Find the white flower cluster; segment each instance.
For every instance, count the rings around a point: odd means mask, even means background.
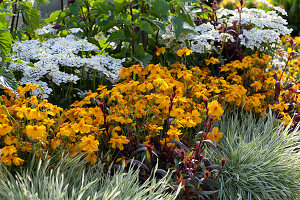
[[[215,29],[213,25],[208,22],[195,27],[195,28],[189,26],[185,24],[184,28],[188,28],[194,31],[196,33],[191,33],[184,35],[185,34],[180,35],[179,42],[183,43],[184,45],[185,41],[189,41],[191,43],[190,45],[190,49],[194,52],[200,53],[204,53],[210,51],[214,42],[216,41],[220,42],[221,41],[226,41],[231,40],[233,43],[234,41],[233,37],[229,34],[225,33],[219,33],[219,31]],[[173,33],[169,30],[164,34],[162,36],[163,40],[160,42],[163,43],[167,42],[167,47],[171,47],[172,43],[176,40],[175,37],[174,33]]]
[[[93,52],[99,51],[98,48],[84,39],[76,39],[73,35],[69,35],[65,38],[53,38],[46,41],[32,40],[28,40],[21,42],[17,42],[12,45],[12,52],[10,56],[16,62],[11,62],[7,67],[9,70],[22,72],[21,84],[32,83],[37,83],[41,86],[37,90],[39,94],[43,94],[45,98],[52,92],[51,86],[52,82],[58,85],[65,83],[72,83],[76,84],[81,78],[88,77],[88,74],[92,74],[96,73],[97,76],[106,76],[110,81],[114,82],[118,80],[121,71],[123,67],[122,64],[125,60],[115,59],[109,56],[97,55],[87,57],[83,57],[88,52],[95,51]]]
[[[287,16],[287,12],[282,8],[277,6],[272,5],[271,3],[265,0],[255,0],[258,2],[265,4],[267,6],[272,8],[277,11],[283,15]]]
[[[254,50],[256,48],[260,48],[264,43],[271,44],[278,44],[280,41],[280,35],[276,32],[272,30],[266,30],[254,28],[253,28],[249,30],[250,31],[244,30],[243,33],[238,37],[241,39],[241,43],[239,43],[247,48]]]
[[[252,8],[243,8],[242,10],[240,23],[250,29],[244,29],[239,36],[241,40],[241,45],[252,50],[257,50],[265,46],[269,46],[272,44],[278,44],[281,35],[288,35],[293,31],[287,28],[287,21],[277,14],[276,11],[269,11],[267,12],[263,10]],[[195,52],[200,53],[210,52],[215,42],[228,41],[234,42],[235,38],[230,34],[219,31],[219,26],[215,27],[209,22],[198,25],[200,26],[195,25],[195,28],[191,27],[184,27],[192,30],[197,33],[181,34],[179,39],[176,41],[175,35],[169,27],[166,33],[161,35],[163,39],[160,42],[168,47],[176,46],[179,41],[184,45],[188,41],[191,49]],[[238,10],[232,10],[221,8],[217,10],[217,15],[218,21],[226,27],[232,26],[236,21],[239,26],[240,16]],[[192,15],[202,10],[198,10],[191,11]],[[271,5],[269,6],[277,10],[281,9]]]
[[[49,24],[45,26],[44,26],[41,28],[36,30],[35,32],[39,35],[49,34],[53,34],[57,33],[57,30],[52,28],[54,26],[50,24]]]
[[[241,44],[248,48],[252,49],[260,49],[264,45],[266,46],[273,43],[279,43],[281,35],[287,35],[291,33],[293,29],[288,29],[286,25],[288,24],[287,21],[280,16],[274,11],[270,11],[266,12],[263,10],[253,8],[247,9],[249,8],[243,8],[241,15],[241,24],[252,28],[248,30],[243,30],[242,34],[239,37],[242,39]],[[217,11],[217,15],[219,22],[224,23],[230,25],[234,22],[239,22],[239,14],[237,10],[230,10],[221,8]]]

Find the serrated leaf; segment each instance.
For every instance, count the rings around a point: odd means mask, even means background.
[[[1,69],[0,67],[0,86],[11,90],[16,94],[17,94],[17,83],[12,72],[9,72],[5,70],[6,69],[2,67]]]
[[[125,39],[125,35],[123,30],[118,30],[116,31],[115,31],[112,33],[110,35],[106,42],[106,43],[111,42],[117,42]]]
[[[11,48],[12,41],[12,37],[11,35],[4,24],[0,22],[0,56],[2,59],[3,61],[9,55]]]
[[[28,7],[28,9],[23,12],[24,17],[26,20],[28,24],[26,26],[27,31],[32,32],[33,32],[33,31],[38,29],[40,24],[40,15],[37,9],[36,8]]]
[[[183,22],[187,22],[190,26],[194,27],[194,24],[192,19],[190,15],[189,14],[179,13],[179,15],[177,15],[181,18]]]
[[[80,5],[79,4],[75,2],[75,3],[70,4],[69,9],[72,14],[76,17],[78,17],[79,9],[80,9]]]
[[[169,10],[169,4],[164,0],[156,0],[151,4],[152,6],[152,11],[161,16],[163,15],[167,15]]]
[[[152,55],[147,53],[144,54],[144,55],[137,57],[135,55],[131,55],[132,59],[133,58],[141,64],[144,68],[149,65],[152,58]]]
[[[122,4],[123,4],[125,0],[114,0],[114,5],[117,11],[119,11],[123,8]]]
[[[155,19],[148,19],[159,29],[161,30],[159,31],[165,32],[166,31],[165,26],[165,24],[164,23],[159,21]]]
[[[150,24],[146,21],[141,21],[138,25],[139,27],[147,33],[149,34],[153,34],[153,30]]]
[[[9,15],[11,15],[12,17],[13,13],[6,9],[0,9],[0,16]]]

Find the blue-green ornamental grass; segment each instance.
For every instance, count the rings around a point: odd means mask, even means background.
[[[33,160],[31,166],[14,175],[8,172],[2,164],[1,168],[0,183],[0,199],[3,200],[79,200],[110,200],[138,200],[142,199],[165,200],[175,200],[180,190],[180,186],[174,191],[169,183],[169,175],[164,176],[161,180],[156,180],[155,177],[151,177],[141,184],[138,179],[139,174],[139,170],[135,170],[131,167],[125,172],[124,166],[116,170],[111,171],[115,173],[104,173],[105,170],[102,164],[98,163],[92,167],[87,167],[82,155],[71,159],[64,158],[54,165],[51,159],[45,162],[38,160]]]
[[[300,155],[298,151],[300,136],[299,127],[289,134],[288,129],[280,125],[276,124],[276,121],[272,113],[258,119],[252,114],[243,112],[235,112],[230,114],[225,115],[219,124],[220,130],[224,135],[218,144],[218,148],[221,156],[225,157],[226,161],[224,168],[226,172],[220,179],[220,186],[219,199],[226,200],[239,200],[243,199],[252,200],[295,200],[300,199]]]

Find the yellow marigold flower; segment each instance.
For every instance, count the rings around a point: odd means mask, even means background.
[[[6,136],[4,140],[4,143],[7,145],[17,144],[18,143],[18,139],[15,137],[13,136],[9,137],[11,136]]]
[[[60,136],[69,137],[72,133],[73,132],[71,128],[70,130],[68,127],[64,127],[60,128],[60,130],[57,134],[58,138]]]
[[[4,124],[8,122],[9,121],[6,115],[4,114],[0,114],[0,123]]]
[[[180,57],[183,57],[181,56],[185,54],[186,55],[188,55],[192,54],[192,50],[188,49],[187,47],[183,47],[183,48],[177,51],[177,55]]]
[[[169,89],[169,86],[164,79],[160,78],[156,78],[154,81],[154,83],[155,83],[157,87],[160,86],[159,88],[162,90],[166,90]]]
[[[192,50],[188,49],[187,47],[183,47],[182,50],[186,53],[184,54],[188,55],[192,54]]]
[[[281,101],[279,104],[275,104],[271,106],[271,108],[277,110],[282,111],[287,110],[289,106],[285,104],[285,103]]]
[[[262,88],[262,84],[258,81],[253,81],[255,82],[250,85],[251,86],[255,88],[255,91],[257,91]]]
[[[15,146],[13,145],[9,145],[11,146],[6,146],[1,149],[0,148],[1,154],[2,155],[5,157],[9,155],[11,155],[17,152],[17,150]]]
[[[221,106],[218,102],[218,101],[215,100],[213,101],[208,104],[208,113],[210,114],[218,117],[222,115],[224,111],[223,110]]]
[[[56,139],[51,139],[51,148],[54,149],[55,149],[62,144],[62,140]]]
[[[85,121],[80,121],[79,123],[74,125],[74,130],[76,133],[80,131],[82,133],[89,133],[90,131],[91,125],[88,125],[83,122]]]
[[[47,118],[43,120],[43,124],[50,125],[54,124],[55,122],[55,120],[53,119]]]
[[[33,125],[27,125],[26,128],[26,132],[27,136],[32,138],[38,140],[44,139],[47,135],[46,131],[46,127],[42,125],[41,126],[35,125],[31,126]]]
[[[92,152],[98,149],[99,141],[94,139],[96,138],[92,135],[87,135],[89,136],[83,136],[85,137],[81,138],[81,144],[80,142],[79,147],[82,149],[80,150]]]
[[[180,57],[182,57],[183,56],[185,52],[181,49],[177,51],[177,55]]]
[[[91,152],[87,155],[86,160],[88,162],[90,162],[90,164],[95,164],[97,161],[97,157],[95,153],[96,152]]]
[[[54,116],[57,114],[58,114],[62,111],[64,110],[56,105],[53,106],[53,104],[50,108],[50,111],[48,113],[49,115]]]
[[[212,130],[212,132],[209,132],[207,135],[206,139],[211,141],[216,144],[219,140],[220,139],[222,138],[223,134],[220,132],[219,131],[218,127],[214,127]]]
[[[280,114],[283,115],[283,123],[284,125],[288,125],[291,121],[292,120],[288,113],[281,112]],[[292,126],[295,124],[291,123],[291,127]]]
[[[122,150],[124,149],[123,145],[126,144],[130,143],[129,142],[129,140],[125,137],[127,136],[119,136],[116,132],[111,139],[110,137],[110,139],[109,143],[113,144],[112,145],[112,148],[120,148],[118,149]]]
[[[159,56],[162,54],[165,54],[166,50],[165,47],[160,47],[162,48],[158,48],[156,52],[156,55]]]
[[[0,135],[3,136],[7,134],[13,130],[13,127],[8,124],[0,124]]]
[[[205,59],[206,63],[206,65],[220,63],[219,59],[212,57],[208,60],[209,59]]]
[[[4,165],[11,166],[12,164],[12,163],[17,166],[21,165],[22,163],[23,165],[24,160],[20,158],[19,158],[17,154],[12,154],[14,155],[5,156],[1,157],[0,160],[0,161],[4,163]]]
[[[28,152],[31,152],[32,150],[32,144],[29,142],[25,142],[25,144],[23,143],[21,147],[21,151],[26,152],[24,151]]]

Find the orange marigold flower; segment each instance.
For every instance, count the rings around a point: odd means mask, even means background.
[[[214,127],[212,130],[212,132],[209,132],[207,135],[206,139],[211,141],[216,144],[219,140],[220,139],[222,138],[223,134],[220,132],[219,131],[218,127]]]
[[[87,135],[89,136],[83,136],[85,137],[81,138],[81,144],[80,142],[79,147],[82,149],[80,150],[92,152],[98,149],[99,141],[94,139],[96,138],[92,135]]]
[[[13,127],[7,124],[0,124],[0,135],[3,136],[7,134],[13,130]]]
[[[208,60],[209,59],[205,59],[206,63],[206,65],[220,63],[219,59],[212,57]]]
[[[1,150],[1,155],[3,155],[5,157],[9,155],[11,155],[17,152],[17,150],[15,146],[13,145],[9,145],[11,146],[6,146],[1,149],[0,152]]]
[[[130,143],[129,142],[129,140],[125,137],[127,136],[119,136],[116,132],[110,140],[110,141],[108,142],[112,144],[112,148],[120,148],[118,149],[122,150],[124,149],[123,145],[126,144]]]
[[[166,51],[165,47],[160,47],[162,48],[158,48],[156,52],[156,55],[159,56],[162,54],[165,54],[166,52]]]
[[[33,125],[27,125],[26,128],[26,132],[27,136],[37,140],[40,140],[46,137],[47,135],[46,131],[46,127],[42,125],[40,126],[36,125],[32,126]]]
[[[221,106],[218,102],[218,101],[215,100],[213,101],[212,102],[208,104],[208,113],[210,114],[218,117],[222,115],[224,111],[223,110]]]

